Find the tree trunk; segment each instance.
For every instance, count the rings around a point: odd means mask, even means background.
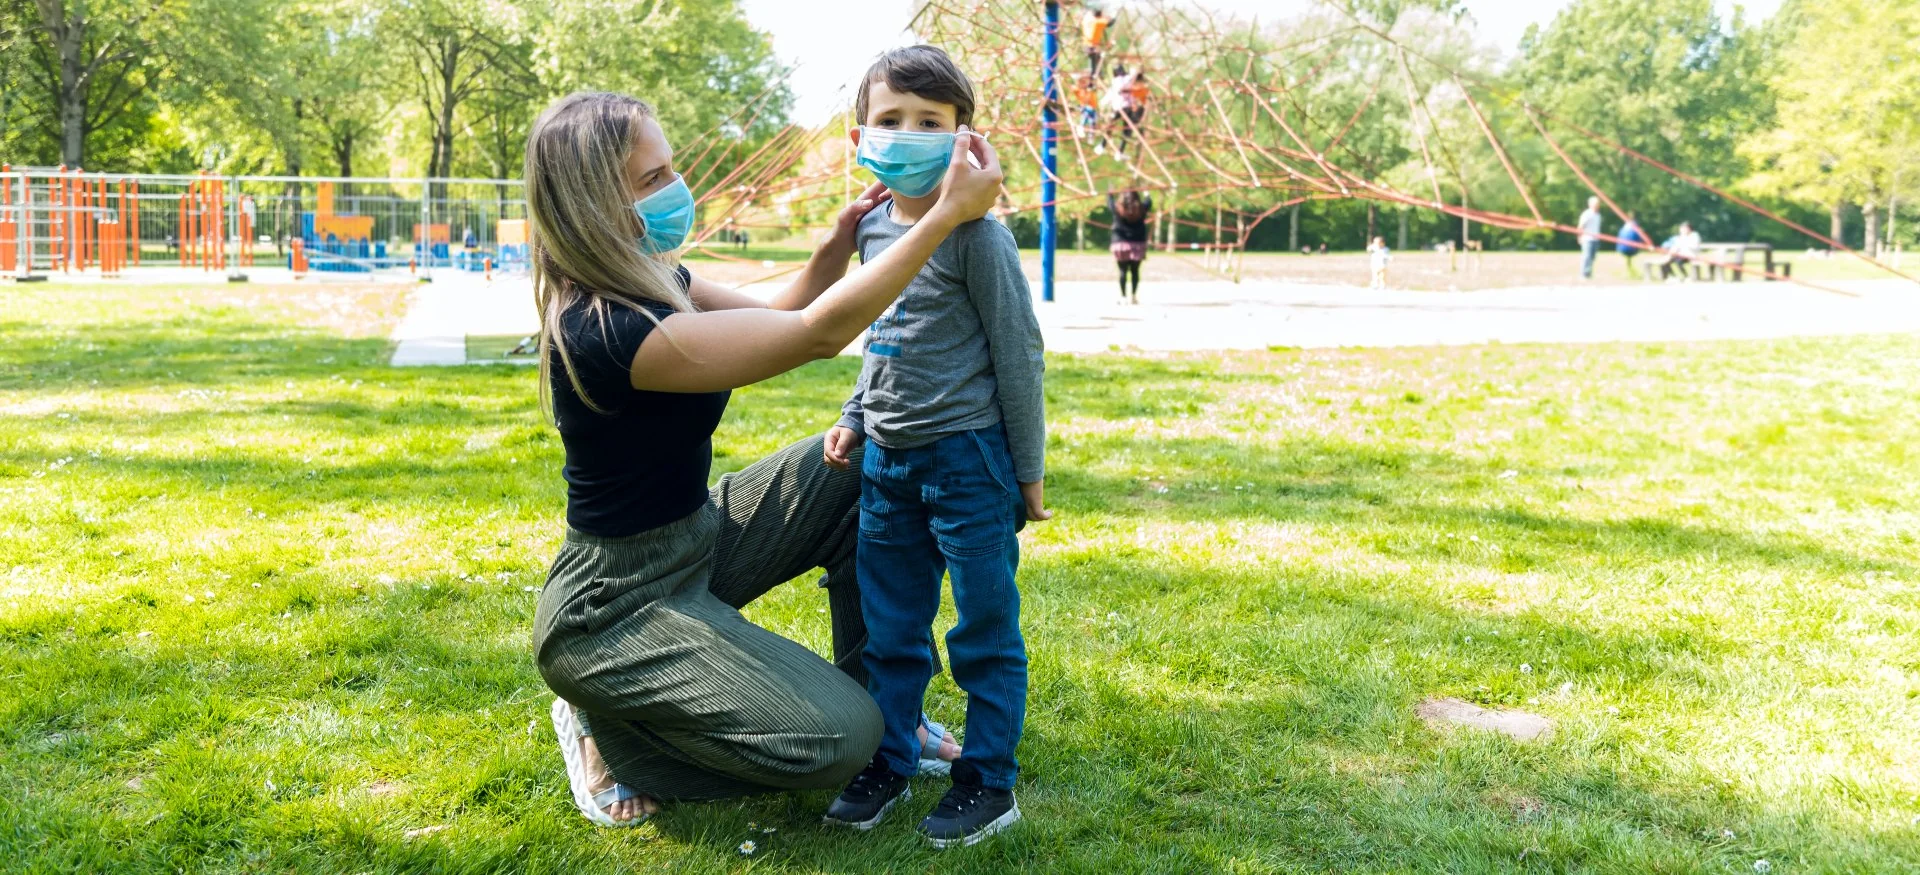
[[[335,155],[339,168],[339,175],[343,177],[350,177],[354,174],[352,164],[355,136],[354,132],[350,129],[336,136],[334,146]],[[352,195],[352,183],[343,183],[340,187],[342,196]]]
[[[1863,253],[1870,258],[1877,257],[1879,244],[1879,218],[1878,204],[1870,198],[1863,205],[1864,238],[1862,248]]]
[[[1830,227],[1829,238],[1839,244],[1844,246],[1844,203],[1837,201],[1831,205],[1830,218]]]
[[[1408,248],[1409,225],[1409,215],[1407,209],[1398,210],[1398,238],[1397,245],[1400,250],[1404,251]]]
[[[85,41],[87,22],[78,9],[68,18],[64,9],[43,7],[43,22],[48,26],[59,64],[59,92],[57,97],[61,134],[61,161],[70,168],[81,168],[85,154],[87,97],[89,84],[82,57]]]
[[[1376,227],[1376,206],[1370,202],[1367,207],[1367,230],[1363,248],[1371,246],[1373,239],[1377,236]]]

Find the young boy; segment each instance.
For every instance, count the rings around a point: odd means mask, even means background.
[[[863,458],[857,565],[869,638],[863,658],[884,726],[879,753],[830,808],[825,820],[870,830],[907,792],[920,750],[915,733],[933,666],[931,627],[939,606],[942,573],[950,574],[959,622],[946,638],[951,675],[968,696],[965,747],[952,769],[953,786],[918,829],[936,847],[972,844],[1016,822],[1020,816],[1012,790],[1026,701],[1027,659],[1018,623],[1017,532],[1027,520],[1043,520],[1044,423],[1041,338],[1013,236],[1000,222],[983,218],[958,227],[869,333],[859,382],[824,445],[827,464],[844,469],[862,440],[870,441]],[[972,84],[945,53],[927,45],[888,51],[869,70],[856,99],[858,161],[892,189],[892,200],[863,218],[855,238],[863,262],[877,257],[934,207],[957,126],[972,122]]]
[[[1368,247],[1370,256],[1371,278],[1370,289],[1381,290],[1387,288],[1387,277],[1391,254],[1382,236],[1375,236]]]

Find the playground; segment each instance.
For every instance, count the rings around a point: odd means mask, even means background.
[[[1021,616],[1032,666],[1016,828],[977,847],[933,852],[896,822],[859,834],[820,825],[833,790],[669,806],[636,829],[593,828],[574,809],[530,643],[537,599],[566,527],[563,440],[539,403],[526,184],[427,163],[376,176],[0,165],[0,677],[0,858],[24,871],[247,872],[1920,872],[1920,282],[1898,247],[1688,165],[1518,89],[1476,59],[1475,46],[1329,4],[1268,28],[1183,3],[1139,0],[1092,24],[1096,3],[916,3],[912,35],[948,47],[978,81],[977,121],[1009,168],[994,216],[1015,234],[1046,350],[1048,520],[1020,535]],[[868,182],[847,141],[852,114],[788,119],[776,78],[673,139],[699,218],[679,259],[697,277],[767,300],[800,270],[841,207]],[[833,425],[861,366],[859,345],[735,392],[712,444],[715,479]],[[1625,181],[1714,204],[1714,235],[1624,241]],[[746,618],[819,653],[830,650],[826,595],[810,576],[749,604]],[[1115,294],[1115,193],[1152,198],[1137,304]],[[962,730],[967,695],[939,674],[926,710]],[[1598,241],[1593,277],[1582,278],[1577,238]],[[1679,278],[1657,281],[1645,269],[1678,256]],[[1392,250],[1374,289],[1375,238]],[[935,639],[957,621],[948,595]]]

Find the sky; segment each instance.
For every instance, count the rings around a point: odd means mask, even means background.
[[[904,30],[910,16],[910,0],[742,0],[749,22],[772,35],[776,53],[783,62],[799,66],[790,81],[795,97],[795,120],[814,123],[845,104],[845,89],[865,69],[879,52],[910,40]],[[1483,38],[1512,52],[1530,24],[1547,24],[1571,0],[1465,0],[1465,4]],[[1245,17],[1289,15],[1313,5],[1313,0],[1194,0],[1199,4]],[[1737,0],[1753,21],[1771,17],[1782,0]],[[1715,0],[1725,14],[1736,0]]]

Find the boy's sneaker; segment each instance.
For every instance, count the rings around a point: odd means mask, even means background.
[[[953,767],[953,785],[932,813],[921,822],[918,830],[936,848],[970,846],[1012,825],[1022,819],[1012,790],[984,787],[977,766],[961,760]]]
[[[872,829],[897,802],[912,798],[907,778],[894,774],[879,755],[854,779],[831,805],[823,818],[823,823],[849,826],[863,831]]]

